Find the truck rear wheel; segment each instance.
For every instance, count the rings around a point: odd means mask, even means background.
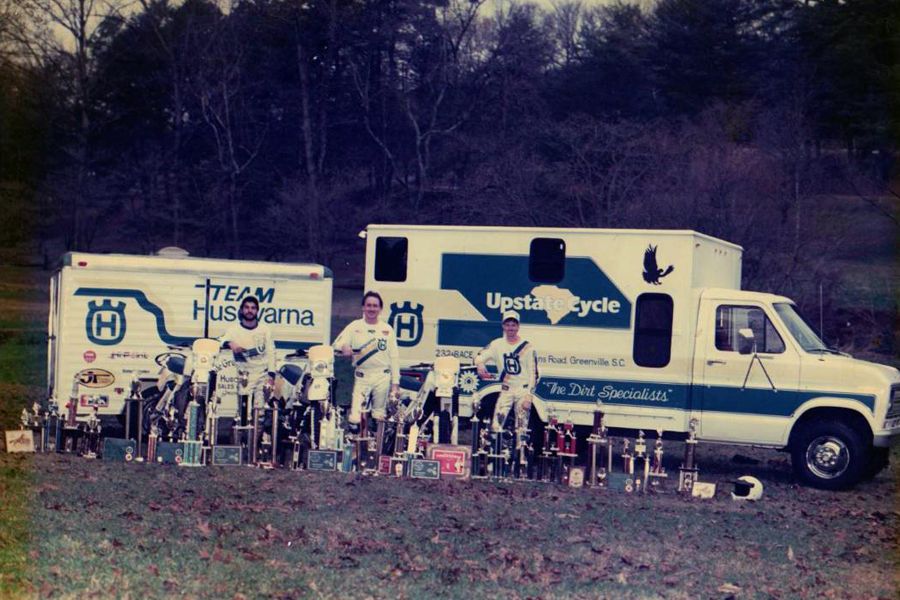
[[[858,429],[839,421],[829,420],[816,420],[800,425],[801,429],[796,434],[791,450],[793,470],[798,479],[805,484],[822,489],[837,490],[850,488],[864,477],[872,449]]]

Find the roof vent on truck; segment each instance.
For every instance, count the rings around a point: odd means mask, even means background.
[[[156,256],[168,258],[185,258],[189,256],[189,252],[179,247],[175,246],[168,246],[160,249],[156,252]]]

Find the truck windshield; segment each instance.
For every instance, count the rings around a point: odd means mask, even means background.
[[[804,350],[808,352],[832,352],[797,311],[794,305],[787,303],[775,303],[774,308],[791,334]]]

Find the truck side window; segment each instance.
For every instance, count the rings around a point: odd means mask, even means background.
[[[636,365],[646,367],[661,368],[669,364],[671,356],[671,347],[673,323],[673,300],[669,295],[657,293],[645,293],[638,296],[635,306],[635,330],[633,346],[633,359]]]
[[[749,328],[753,331],[757,352],[777,354],[785,351],[784,342],[762,309],[755,307],[722,305],[717,308],[715,330],[715,346],[718,350],[730,352],[738,352],[740,341],[739,330],[743,328]]]
[[[408,240],[404,237],[378,237],[376,241],[375,254],[375,269],[374,276],[376,281],[391,281],[400,282],[407,281]]]
[[[564,240],[556,238],[534,238],[530,243],[529,266],[529,277],[532,282],[553,284],[559,282],[565,277],[565,256],[566,246]]]

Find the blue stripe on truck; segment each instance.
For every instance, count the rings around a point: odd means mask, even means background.
[[[74,296],[83,296],[125,298],[130,298],[136,301],[140,307],[154,316],[159,337],[164,343],[179,346],[187,346],[193,343],[198,336],[177,336],[168,332],[165,321],[165,315],[161,308],[149,300],[141,290],[127,289],[95,288],[79,288],[74,292]],[[317,344],[309,342],[281,341],[276,340],[275,345],[277,349],[294,350],[305,349]]]

